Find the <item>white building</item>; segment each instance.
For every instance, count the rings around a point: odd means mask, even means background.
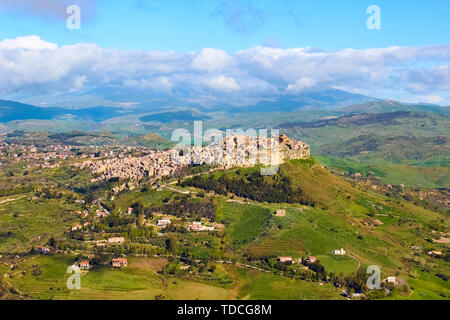
[[[346,251],[342,248],[340,249],[334,250],[331,252],[335,255],[345,255],[346,253]]]
[[[169,219],[162,219],[157,221],[157,226],[160,227],[165,227],[170,224],[171,224],[171,220]]]
[[[397,278],[394,276],[389,276],[388,278],[387,276],[386,282],[389,283],[393,283],[395,285],[399,284],[398,283]]]
[[[125,239],[124,237],[111,237],[113,238],[108,238],[107,240],[108,244],[115,244],[122,243],[126,240]]]

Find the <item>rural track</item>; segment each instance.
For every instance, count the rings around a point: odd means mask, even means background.
[[[349,253],[348,252],[348,256],[355,260],[358,264],[356,270],[355,269],[354,274],[356,274],[360,268],[361,266],[361,262],[354,256]]]

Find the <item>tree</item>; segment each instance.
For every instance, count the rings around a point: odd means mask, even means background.
[[[138,226],[141,227],[145,225],[145,215],[141,213],[141,214],[138,215],[137,222]]]

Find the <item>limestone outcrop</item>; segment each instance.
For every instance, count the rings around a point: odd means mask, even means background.
[[[280,158],[284,161],[288,160],[301,159],[306,159],[311,156],[310,151],[310,146],[305,143],[301,141],[295,141],[288,138],[284,133],[279,137],[280,149],[280,154],[281,152]]]

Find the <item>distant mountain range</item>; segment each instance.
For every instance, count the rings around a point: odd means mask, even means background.
[[[0,122],[4,123],[12,121],[23,120],[29,120],[33,119],[40,120],[50,120],[65,116],[70,116],[82,119],[88,119],[99,122],[126,114],[124,110],[118,108],[101,106],[83,109],[71,109],[51,107],[45,108],[13,101],[0,100]]]
[[[84,121],[88,120],[95,123],[103,122],[114,118],[133,117],[137,121],[159,123],[166,123],[178,121],[209,120],[217,113],[237,115],[241,114],[281,112],[294,112],[312,110],[334,110],[344,114],[369,113],[382,113],[402,111],[432,112],[446,115],[450,115],[450,108],[440,107],[435,105],[419,104],[406,104],[395,101],[385,101],[335,89],[323,90],[325,91],[308,92],[296,95],[279,95],[260,98],[254,103],[235,105],[227,103],[224,97],[214,101],[210,100],[204,101],[200,98],[196,101],[185,99],[183,95],[178,99],[168,97],[141,103],[124,103],[120,106],[116,104],[112,106],[97,106],[85,108],[49,107],[44,107],[7,100],[0,100],[0,123],[7,123],[12,121],[31,120],[47,120],[64,119]],[[243,103],[246,99],[242,98]]]
[[[261,108],[265,111],[275,109],[281,109],[289,111],[307,106],[316,107],[345,106],[372,101],[379,101],[377,99],[332,88],[291,94],[255,93],[251,94],[240,92],[219,93],[214,91],[204,90],[200,92],[195,92],[186,89],[173,92],[164,92],[156,93],[150,90],[120,86],[108,86],[85,90],[81,90],[59,94],[40,95],[34,96],[11,95],[3,100],[21,101],[33,105],[52,107],[62,106],[73,109],[93,107],[100,105],[104,106],[127,107],[133,106],[143,108],[147,111],[155,112],[166,109],[181,108],[193,108],[205,111],[218,109],[230,111],[241,109],[246,112],[245,108]]]

